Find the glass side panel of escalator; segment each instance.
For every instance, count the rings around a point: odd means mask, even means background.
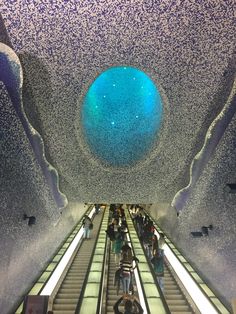
[[[51,263],[47,266],[46,271],[53,271],[57,265],[57,263]]]
[[[100,283],[87,283],[86,288],[84,294],[84,298],[89,297],[97,297],[99,294],[100,287]]]
[[[214,297],[214,295],[212,291],[208,288],[206,284],[200,284],[200,286],[205,292],[209,297]]]
[[[160,297],[159,292],[155,284],[147,283],[144,284],[145,294],[147,298],[154,297]],[[163,307],[163,304],[162,305]]]
[[[150,313],[166,314],[166,312],[164,308],[163,309],[163,304],[161,300],[162,299],[156,298],[149,298],[148,301]]]
[[[103,262],[104,256],[102,255],[95,255],[93,258],[93,262]]]
[[[140,263],[138,264],[140,272],[150,272],[150,269],[148,264],[146,263]],[[142,274],[141,275],[142,277]]]
[[[31,295],[37,295],[41,289],[44,285],[44,283],[36,283],[33,287],[28,294]]]
[[[154,280],[152,274],[149,272],[143,272],[142,275],[142,282],[145,283],[154,283]]]
[[[191,273],[191,275],[195,280],[197,283],[203,283],[202,279],[198,276],[198,274],[194,272],[195,273]]]
[[[92,314],[96,313],[97,307],[97,300],[93,298],[84,298],[80,311],[80,314]]]
[[[103,263],[93,263],[91,267],[90,271],[102,271],[103,265]]]
[[[211,300],[217,307],[221,314],[229,313],[229,312],[219,300],[218,298],[211,298]]]
[[[48,271],[48,272],[45,271],[41,276],[38,281],[39,283],[43,283],[47,281],[46,280],[50,277],[51,273],[51,272]]]
[[[99,283],[101,279],[101,272],[97,271],[92,271],[94,272],[90,272],[88,280],[90,282],[94,282]]]

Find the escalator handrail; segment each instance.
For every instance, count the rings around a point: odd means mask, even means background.
[[[108,237],[106,236],[105,246],[104,250],[103,261],[103,266],[101,276],[100,286],[98,300],[97,308],[97,312],[95,313],[100,314],[101,312],[102,305],[103,297],[102,299],[103,293],[103,283],[105,280],[105,271],[107,256],[108,241]],[[104,215],[105,213],[106,208],[104,211]],[[108,222],[109,224],[109,219]]]

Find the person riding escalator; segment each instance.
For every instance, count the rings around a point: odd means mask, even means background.
[[[132,298],[126,299],[128,298],[120,297],[122,298],[118,299],[113,308],[115,314],[142,314],[143,312],[143,310],[136,298]],[[123,306],[123,310],[122,311],[118,308],[122,306]]]

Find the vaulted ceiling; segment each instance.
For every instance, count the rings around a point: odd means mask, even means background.
[[[6,30],[5,43],[11,46],[19,58],[23,69],[23,81],[22,98],[24,110],[31,124],[39,133],[43,139],[46,158],[58,172],[61,191],[70,199],[78,199],[82,201],[135,202],[155,202],[162,201],[171,202],[175,196],[176,206],[181,209],[181,202],[178,192],[189,184],[191,177],[198,178],[200,173],[225,129],[218,124],[226,110],[232,109],[232,98],[233,74],[232,67],[235,41],[234,0],[198,1],[142,1],[138,0],[126,1],[115,0],[109,1],[70,1],[4,1],[2,8],[2,16]],[[137,164],[124,167],[104,164],[95,154],[91,153],[81,130],[81,114],[83,101],[89,87],[102,72],[114,66],[130,66],[145,72],[159,88],[163,103],[163,118],[161,130],[152,148]],[[233,112],[227,116],[226,126],[231,119]],[[102,123],[96,132],[100,133],[103,129]],[[124,127],[124,140],[128,137]]]

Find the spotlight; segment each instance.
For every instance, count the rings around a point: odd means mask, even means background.
[[[36,222],[36,217],[34,216],[27,216],[27,214],[24,214],[23,218],[24,220],[28,219],[28,226],[31,226],[35,224]]]

